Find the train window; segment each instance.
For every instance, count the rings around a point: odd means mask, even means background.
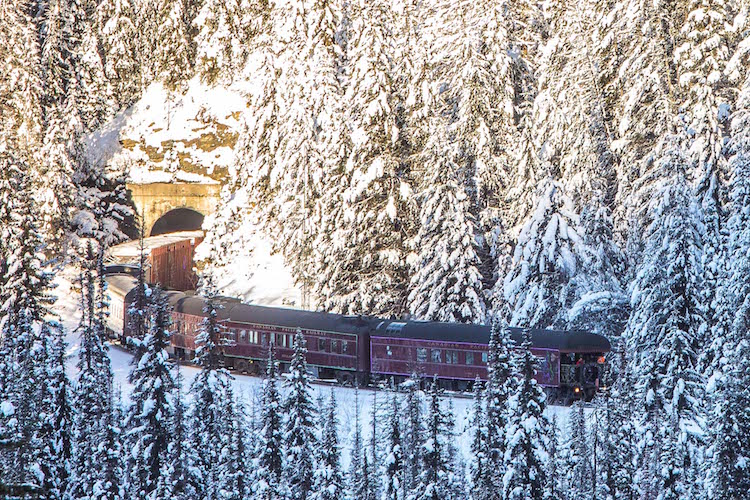
[[[392,356],[393,355],[392,351],[391,346],[386,346],[386,352],[388,356]]]
[[[245,342],[247,341],[247,331],[245,330],[241,330],[240,333],[240,341]]]
[[[337,353],[338,351],[338,340],[331,339],[331,352]]]
[[[458,353],[455,351],[446,351],[446,363],[451,364],[458,364]]]
[[[268,334],[266,333],[262,333],[261,336],[261,342],[264,346],[268,345]]]
[[[428,362],[427,361],[427,349],[425,348],[417,348],[416,350],[416,354],[417,362],[422,363]]]
[[[473,365],[474,363],[474,353],[472,352],[466,352],[465,355],[465,364],[468,365]]]
[[[324,338],[318,338],[318,351],[324,352],[326,349],[326,343]]]
[[[488,353],[486,352],[482,352],[482,357],[481,355],[482,363],[487,363],[488,359]]]
[[[341,350],[343,354],[347,354],[348,352],[348,341],[343,340],[341,343]]]
[[[434,363],[441,363],[442,361],[442,355],[441,350],[437,349],[432,349],[431,352],[431,361]]]

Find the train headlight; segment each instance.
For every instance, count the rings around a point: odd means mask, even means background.
[[[577,394],[581,393],[580,392],[580,388],[579,387],[575,387],[574,389],[574,393]]]

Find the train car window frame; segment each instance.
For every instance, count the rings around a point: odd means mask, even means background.
[[[428,359],[428,352],[427,348],[416,348],[416,361],[419,363],[426,363]]]
[[[394,354],[393,353],[392,349],[390,345],[386,345],[386,355],[390,357]]]
[[[445,362],[448,364],[458,364],[458,355],[457,351],[446,350]]]
[[[242,329],[244,330],[240,330],[240,335],[239,340],[242,342],[246,343],[248,338],[247,331],[247,330]]]
[[[338,353],[338,340],[336,339],[331,339],[330,342],[330,351],[333,353]]]
[[[442,350],[440,349],[431,349],[431,362],[434,363],[442,363]]]
[[[465,352],[465,365],[474,365],[474,352],[470,351],[466,351],[468,352]]]
[[[481,359],[482,363],[485,363],[485,365],[488,361],[488,354],[485,350],[485,352],[482,352]]]
[[[320,337],[318,339],[318,351],[322,352],[326,352],[326,340],[327,339]]]
[[[341,343],[341,350],[342,354],[348,354],[348,348],[349,342],[346,340],[342,340]]]

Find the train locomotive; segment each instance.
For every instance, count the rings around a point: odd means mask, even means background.
[[[364,316],[352,316],[245,304],[233,299],[221,298],[217,301],[219,322],[232,345],[224,347],[224,366],[244,373],[261,374],[265,368],[269,344],[273,344],[281,370],[286,370],[291,360],[293,336],[299,328],[307,341],[307,361],[313,376],[325,380],[335,380],[343,384],[367,384],[391,378],[398,382],[416,373],[425,378],[436,377],[444,388],[459,391],[468,390],[476,378],[486,380],[490,326],[414,321],[400,321]],[[536,379],[554,401],[568,404],[575,399],[591,399],[598,389],[605,365],[605,357],[612,347],[605,337],[582,331],[531,330],[532,352],[539,360]],[[173,328],[171,354],[182,360],[192,360],[196,349],[195,339],[205,315],[203,297],[188,292],[167,291],[167,298],[172,308]],[[110,305],[109,328],[112,335],[124,339],[128,334],[128,308],[138,282],[130,273],[114,273],[107,276]],[[521,343],[522,329],[511,328],[511,336],[517,346]]]

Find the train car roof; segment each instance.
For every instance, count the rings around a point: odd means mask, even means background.
[[[406,322],[385,320],[380,322],[376,327],[373,336],[449,342],[488,344],[490,336],[490,326],[433,322],[411,321]],[[564,352],[606,352],[611,350],[610,342],[603,336],[583,331],[566,331],[531,329],[532,347],[554,349]],[[517,346],[521,344],[523,329],[511,327],[511,337]]]
[[[113,274],[107,274],[106,279],[108,286],[108,290],[119,294],[126,297],[134,290],[137,284],[137,279],[130,274],[120,273]]]

